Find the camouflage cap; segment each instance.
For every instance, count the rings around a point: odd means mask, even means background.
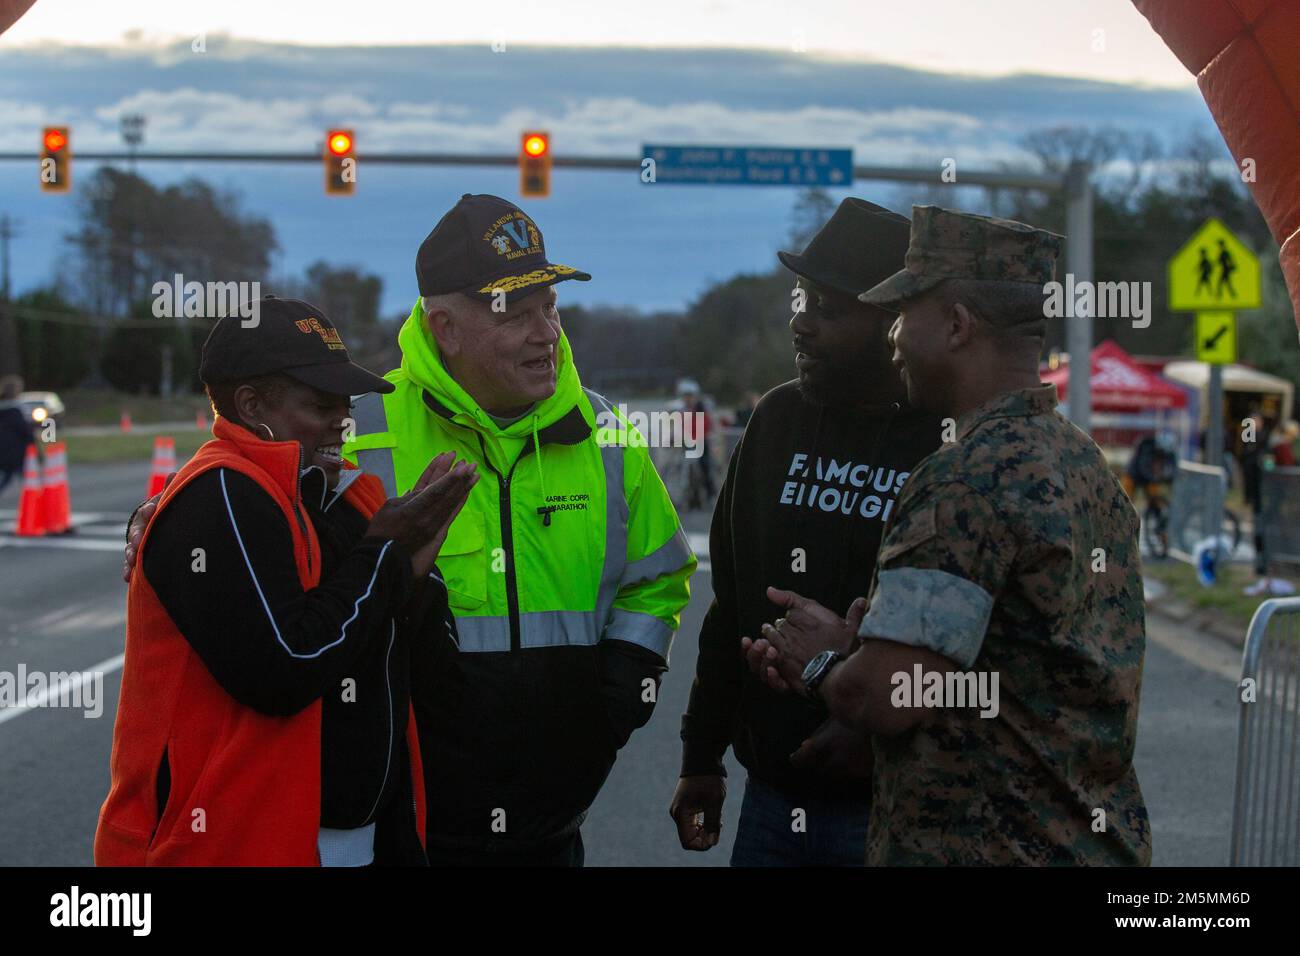
[[[896,310],[899,303],[927,291],[948,278],[1011,281],[1043,285],[1053,280],[1056,259],[1060,253],[1063,236],[1014,221],[959,212],[932,205],[913,206],[909,248],[905,257],[905,268],[858,296],[861,302]]]

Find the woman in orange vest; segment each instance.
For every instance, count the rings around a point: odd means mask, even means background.
[[[439,455],[407,496],[386,501],[379,481],[345,465],[339,453],[349,415],[349,396],[393,387],[351,361],[337,331],[325,315],[305,302],[268,297],[257,302],[252,325],[236,316],[219,319],[204,346],[200,372],[216,412],[213,435],[161,493],[140,541],[128,594],[126,655],[111,758],[111,784],[94,841],[99,865],[314,865],[424,864],[423,781],[410,703],[404,617],[438,613],[455,629],[433,563],[447,530],[477,478],[473,465]]]

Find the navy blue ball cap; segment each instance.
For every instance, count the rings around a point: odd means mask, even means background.
[[[591,276],[572,267],[550,262],[547,257],[541,231],[534,221],[518,206],[502,198],[486,194],[464,194],[452,209],[446,213],[419,247],[416,260],[417,284],[422,297],[458,292],[489,302],[498,290],[503,291],[509,303],[562,281],[572,279],[587,281]]]
[[[231,315],[220,318],[214,326],[203,346],[199,376],[206,385],[273,373],[283,373],[323,392],[341,395],[357,395],[369,392],[391,393],[395,386],[353,362],[335,326],[321,310],[307,302],[268,295],[255,302],[252,316]]]

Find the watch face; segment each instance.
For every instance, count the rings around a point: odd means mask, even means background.
[[[809,661],[802,674],[802,680],[806,682],[813,678],[824,665],[827,660],[832,653],[831,651],[823,651],[818,654]]]

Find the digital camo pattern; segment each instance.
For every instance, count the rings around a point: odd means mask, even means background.
[[[931,205],[913,207],[909,249],[905,258],[905,268],[859,296],[860,301],[883,307],[892,307],[931,288],[948,278],[1013,281],[1044,285],[1053,280],[1056,260],[1060,254],[1063,236],[1015,221],[958,212]]]
[[[996,718],[981,718],[975,709],[937,711],[934,721],[895,738],[875,737],[876,764],[868,862],[879,865],[1144,865],[1150,863],[1151,835],[1145,804],[1132,766],[1145,642],[1145,624],[1135,511],[1092,440],[1055,412],[1056,390],[1050,385],[1002,395],[959,420],[957,439],[925,459],[905,484],[881,550],[877,572],[904,567],[937,569],[966,578],[995,597],[988,629],[972,669],[999,673],[1000,705]]]

